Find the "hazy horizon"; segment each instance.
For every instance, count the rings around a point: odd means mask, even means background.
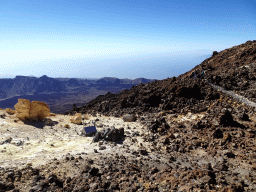
[[[101,58],[100,57],[85,61],[85,59],[76,59],[71,61],[69,60],[61,61],[57,64],[55,63],[54,67],[50,67],[54,72],[53,68],[59,67],[66,63],[73,62],[73,66],[79,66],[84,67],[83,62],[85,62],[92,65],[85,66],[87,71],[89,71],[86,76],[84,72],[76,71],[69,71],[63,75],[70,74],[70,76],[61,76],[57,73],[52,72],[48,69],[44,69],[43,66],[38,66],[37,69],[41,73],[29,73],[29,69],[26,69],[24,73],[22,74],[20,69],[13,70],[13,75],[8,77],[4,77],[0,76],[0,78],[15,78],[15,76],[27,76],[40,77],[44,75],[54,78],[76,78],[97,79],[105,77],[114,77],[122,79],[134,79],[138,78],[157,79],[159,80],[168,78],[169,77],[178,76],[190,70],[197,65],[207,58],[211,56],[211,54],[205,54],[212,52],[205,50],[207,51],[193,51],[193,55],[191,52],[177,52],[172,55],[168,54],[148,55],[149,56],[142,55],[135,57],[120,57],[112,56]],[[109,63],[106,67],[105,63]],[[72,73],[76,73],[75,77]],[[130,70],[130,73],[125,72]],[[128,68],[134,68],[134,70]]]
[[[45,75],[50,77],[91,78],[111,77],[135,79],[141,77],[151,79],[164,79],[168,77],[177,76],[189,70],[200,63],[214,51],[220,51],[255,39],[256,29],[256,1],[229,0],[209,2],[201,0],[158,1],[154,0],[131,1],[121,1],[111,0],[107,1],[89,0],[62,1],[58,0],[53,1],[47,0],[43,1],[13,0],[1,2],[0,13],[1,18],[0,25],[0,56],[1,60],[0,67],[0,78],[12,78],[18,75],[39,77]]]

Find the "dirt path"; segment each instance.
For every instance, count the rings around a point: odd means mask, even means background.
[[[205,79],[208,84],[215,89],[222,91],[222,92],[227,94],[231,96],[235,99],[236,99],[241,102],[249,106],[256,108],[256,103],[251,101],[245,97],[242,96],[237,94],[232,91],[228,91],[221,87],[213,84],[209,82]]]

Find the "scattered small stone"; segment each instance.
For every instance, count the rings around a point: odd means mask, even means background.
[[[100,145],[99,150],[105,150],[106,148],[106,146],[101,146]]]

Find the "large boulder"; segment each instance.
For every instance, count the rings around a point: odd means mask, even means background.
[[[107,141],[117,142],[118,141],[124,138],[124,128],[117,129],[114,127],[110,128],[108,128],[96,133],[95,137],[93,138],[93,142],[98,142],[98,141],[103,139]]]
[[[18,103],[14,106],[17,114],[16,114],[19,119],[22,120],[28,120],[41,121],[45,118],[49,116],[50,116],[50,109],[47,104],[43,103],[45,102],[34,101],[30,102],[29,100],[25,99],[18,99]]]

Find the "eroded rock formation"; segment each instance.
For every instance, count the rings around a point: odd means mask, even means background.
[[[41,121],[45,118],[49,116],[50,116],[50,109],[46,103],[38,101],[34,101],[30,102],[29,100],[23,99],[18,99],[18,103],[14,106],[17,113],[18,114],[16,114],[19,119],[25,121],[23,120],[28,120]]]

